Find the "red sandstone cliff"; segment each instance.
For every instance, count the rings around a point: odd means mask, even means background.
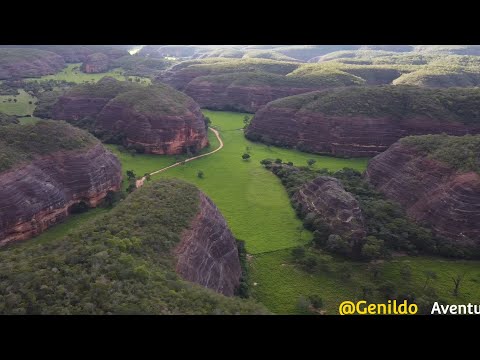
[[[217,110],[229,110],[249,112],[253,113],[269,102],[280,98],[299,94],[319,89],[306,86],[302,87],[274,86],[266,84],[264,85],[255,85],[257,84],[246,85],[231,83],[219,83],[211,81],[204,77],[197,77],[185,87],[184,92],[193,98],[202,107]]]
[[[321,176],[302,186],[292,197],[292,203],[297,210],[306,215],[312,212],[319,219],[329,226],[332,234],[336,234],[351,242],[356,251],[360,251],[363,241],[366,236],[366,232],[363,215],[358,202],[352,194],[346,191],[340,181],[332,177],[325,176]]]
[[[121,166],[117,158],[100,144],[96,145],[87,149],[68,152],[59,152],[41,157],[27,164],[20,165],[0,174],[0,246],[13,242],[30,238],[42,232],[49,227],[59,222],[69,215],[72,206],[83,201],[90,207],[95,207],[106,195],[109,190],[116,191],[120,189],[121,179]]]
[[[386,150],[389,146],[402,137],[413,135],[433,134],[446,133],[452,135],[464,135],[470,133],[480,133],[480,125],[470,125],[423,116],[401,119],[390,117],[376,118],[364,116],[333,116],[301,109],[273,106],[269,103],[255,114],[245,136],[253,140],[260,140],[265,137],[269,138],[274,143],[282,146],[297,147],[301,150],[316,153],[325,153],[342,156],[353,157],[367,157],[374,156]]]
[[[100,73],[108,71],[110,63],[108,56],[102,53],[93,53],[95,54],[88,55],[83,63],[82,62],[81,70],[86,73]]]
[[[142,111],[142,113],[122,104],[111,102],[106,105],[98,115],[96,125],[98,129],[110,132],[121,133],[126,135],[126,143],[141,145],[145,148],[145,153],[160,154],[180,154],[184,153],[188,150],[194,153],[200,150],[208,144],[206,133],[204,118],[199,106],[191,100],[181,115],[173,115]]]
[[[223,217],[213,202],[200,191],[200,211],[191,223],[190,228],[183,233],[181,242],[177,247],[175,251],[177,259],[176,271],[186,280],[197,283],[227,296],[233,296],[235,291],[239,284],[242,273],[236,242]]]
[[[463,246],[480,248],[480,175],[474,172],[460,173],[445,164],[420,153],[413,147],[397,142],[386,151],[371,160],[366,172],[366,179],[388,197],[402,205],[406,210],[408,216],[413,219],[428,226],[435,232]]]
[[[164,84],[146,87],[139,85],[121,82],[111,78],[104,78],[96,84],[83,85],[58,98],[51,108],[48,116],[54,119],[60,119],[73,122],[77,125],[83,126],[76,121],[82,119],[81,123],[88,123],[88,130],[103,138],[121,138],[125,145],[134,145],[142,147],[145,153],[162,154],[180,154],[189,151],[194,153],[208,145],[207,130],[205,126],[205,119],[198,104],[188,96]]]

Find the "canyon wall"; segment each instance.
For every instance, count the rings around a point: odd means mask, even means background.
[[[83,202],[90,207],[96,207],[110,190],[115,191],[119,190],[121,185],[121,166],[117,158],[100,144],[96,144],[92,147],[76,151],[55,153],[40,157],[30,163],[17,166],[0,174],[0,246],[20,240],[25,240],[39,234],[51,226],[61,221],[69,215],[73,205]]]
[[[190,228],[183,233],[181,242],[177,247],[175,251],[178,260],[176,268],[177,272],[186,280],[197,283],[227,296],[233,296],[239,284],[242,273],[236,242],[221,213],[212,201],[200,191],[200,211],[191,223]]]
[[[408,216],[418,222],[427,225],[436,233],[445,237],[457,244],[465,247],[480,249],[480,175],[472,171],[464,172],[456,170],[451,166],[421,153],[414,147],[398,141],[386,151],[371,160],[366,172],[366,179],[389,198],[399,203],[406,211]]]

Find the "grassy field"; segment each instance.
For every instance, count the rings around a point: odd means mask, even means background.
[[[374,289],[377,285],[372,282],[372,276],[367,268],[367,264],[349,262],[353,269],[351,278],[347,280],[341,279],[336,272],[310,274],[292,265],[290,250],[284,250],[276,252],[256,255],[250,262],[252,283],[257,283],[252,288],[253,296],[263,303],[268,309],[277,314],[303,314],[302,310],[298,306],[299,298],[318,294],[323,300],[327,314],[338,314],[338,305],[345,300],[357,301],[362,299],[362,287],[367,286]],[[432,271],[437,274],[437,278],[430,281],[428,286],[434,289],[439,296],[449,302],[461,304],[478,301],[480,297],[480,261],[450,261],[436,258],[420,257],[400,257],[385,263],[380,278],[391,281],[397,285],[399,291],[412,291],[417,294],[421,292],[426,280],[425,271]],[[452,295],[453,286],[452,277],[465,273],[458,298]],[[408,264],[411,269],[411,277],[408,281],[403,279],[400,274],[400,270],[403,264]],[[385,303],[385,299],[377,296],[369,300]]]
[[[351,167],[361,170],[366,169],[367,159],[343,159],[314,155],[253,143],[245,139],[241,130],[244,114],[205,111],[212,121],[212,125],[218,129],[225,144],[222,150],[210,156],[190,162],[152,177],[152,181],[168,177],[179,177],[197,185],[215,201],[236,237],[245,240],[248,252],[253,255],[249,261],[252,296],[273,312],[279,314],[304,314],[298,306],[300,298],[316,294],[322,298],[327,314],[336,314],[341,300],[361,300],[363,286],[375,287],[367,264],[348,262],[352,269],[351,279],[340,279],[338,272],[320,272],[310,274],[292,265],[291,247],[307,243],[312,234],[304,230],[291,207],[286,192],[278,179],[258,163],[263,158],[279,158],[299,164],[305,164],[308,158],[316,159],[315,168],[328,168],[332,170]],[[480,298],[480,262],[454,261],[423,257],[398,257],[384,263],[381,278],[394,282],[400,290],[421,290],[425,282],[425,271],[433,271],[438,275],[429,285],[442,298],[451,303],[467,303]],[[185,158],[185,156],[133,155],[113,145],[107,145],[120,159],[124,170],[134,170],[138,176],[155,171]],[[30,241],[22,243],[22,247],[58,239],[108,210],[95,209],[83,214],[75,215]],[[465,276],[458,298],[452,295],[453,284],[452,277],[463,272]],[[400,276],[400,269],[405,262],[409,264],[412,274],[408,282]],[[208,152],[218,147],[218,142],[213,133],[209,132],[210,146],[201,152]],[[250,161],[243,161],[240,156],[248,150],[252,157]],[[200,169],[206,174],[202,180],[196,176]],[[21,122],[30,121],[35,121],[34,118],[23,118]],[[334,264],[339,264],[343,260],[334,260]],[[379,302],[385,301],[380,298],[374,298]]]
[[[70,64],[62,71],[52,75],[49,75],[38,78],[32,78],[27,80],[29,81],[56,80],[64,80],[69,82],[73,82],[80,83],[88,81],[97,81],[106,76],[114,77],[119,80],[125,80],[129,77],[123,76],[123,69],[119,68],[113,69],[107,72],[103,73],[91,74],[87,74],[80,71],[81,62],[76,64]],[[150,84],[151,80],[147,78],[141,78],[141,83]],[[131,76],[132,79],[137,78]]]
[[[23,90],[19,90],[19,95],[14,96],[12,95],[4,95],[0,96],[0,112],[2,112],[11,115],[32,115],[35,108],[35,104],[36,98],[30,95]],[[9,102],[8,99],[13,99]],[[17,100],[15,103],[14,99]]]
[[[362,170],[366,167],[367,159],[340,159],[303,153],[297,151],[271,147],[246,140],[243,135],[243,119],[245,114],[225,112],[204,111],[205,115],[210,117],[213,126],[219,130],[225,145],[222,150],[210,156],[193,161],[153,176],[152,181],[159,178],[178,177],[195,184],[211,197],[223,214],[236,237],[245,241],[249,253],[255,254],[288,248],[305,243],[311,239],[311,233],[305,231],[301,232],[302,225],[295,215],[285,191],[278,178],[262,167],[259,161],[265,158],[280,158],[285,161],[291,161],[297,164],[305,164],[310,157],[318,160],[314,167],[321,168],[340,169],[344,167],[351,167]],[[120,157],[124,171],[133,169],[139,175],[159,169],[175,162],[174,156],[137,155],[133,156],[128,153],[120,153],[117,148],[112,150]],[[242,160],[241,155],[248,151],[252,158],[248,161]],[[197,174],[200,169],[204,172],[204,179],[198,178]]]
[[[21,122],[19,123],[25,125],[28,124],[34,124],[43,119],[41,119],[37,117],[32,116],[30,117],[22,117],[17,119]]]

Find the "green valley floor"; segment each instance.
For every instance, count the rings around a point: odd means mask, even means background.
[[[291,249],[309,242],[313,235],[303,228],[301,221],[297,218],[284,188],[277,177],[262,167],[259,161],[266,158],[279,158],[286,162],[290,161],[297,165],[306,165],[308,159],[315,159],[314,168],[336,170],[348,167],[363,171],[369,159],[341,159],[304,153],[293,150],[272,147],[248,141],[243,135],[243,121],[245,114],[226,112],[205,111],[203,113],[212,120],[211,126],[219,130],[225,147],[216,153],[184,164],[152,176],[151,181],[165,178],[178,177],[196,185],[214,201],[225,217],[232,231],[237,238],[245,241],[248,254],[249,274],[252,296],[273,312],[279,314],[302,314],[306,312],[298,305],[302,298],[317,295],[321,297],[327,314],[336,314],[339,303],[345,300],[361,299],[364,286],[371,285],[371,273],[367,264],[348,262],[352,275],[347,279],[341,278],[335,271],[310,274],[292,265]],[[435,258],[402,256],[384,262],[381,277],[399,284],[402,289],[420,289],[424,285],[426,271],[436,272],[436,278],[431,280],[430,285],[440,296],[453,303],[463,303],[480,298],[480,261],[450,261]],[[134,155],[113,145],[107,145],[121,160],[124,175],[127,170],[133,170],[140,177],[182,160],[185,156]],[[91,218],[107,210],[99,209],[72,218],[24,244],[39,241],[51,241],[62,236],[76,227],[85,226]],[[465,274],[460,296],[454,298],[451,293],[452,283],[451,278],[460,273]],[[209,131],[210,146],[201,152],[206,153],[217,148],[219,144],[214,134]],[[409,280],[402,278],[400,268],[407,263],[412,271]],[[252,156],[247,162],[241,158],[245,152]],[[332,264],[343,265],[343,260],[334,258]],[[204,173],[203,179],[198,177],[199,170]]]

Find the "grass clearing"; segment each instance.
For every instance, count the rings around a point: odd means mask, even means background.
[[[18,118],[20,124],[24,125],[33,124],[38,123],[36,122],[43,120],[37,117],[31,116],[29,117],[24,117]]]
[[[33,81],[56,80],[61,80],[78,83],[89,82],[93,81],[95,82],[99,81],[102,77],[108,76],[112,77],[118,80],[126,80],[130,77],[134,82],[135,76],[130,76],[128,77],[124,76],[124,70],[120,68],[111,69],[110,71],[102,73],[89,74],[81,72],[80,69],[81,63],[76,63],[74,64],[70,64],[64,69],[56,74],[48,75],[38,78],[31,78],[26,81]],[[142,83],[146,84],[150,84],[151,80],[148,78],[140,78]]]
[[[34,97],[27,93],[21,88],[18,95],[4,95],[0,96],[0,112],[10,115],[32,115],[35,108],[36,97]],[[11,101],[7,100],[11,99]]]
[[[253,296],[261,302],[271,311],[277,314],[304,314],[298,306],[299,298],[318,294],[323,300],[327,314],[338,314],[338,307],[341,302],[347,300],[355,301],[362,300],[363,286],[376,287],[372,280],[372,276],[365,263],[358,263],[348,262],[353,268],[351,279],[343,280],[335,273],[320,273],[310,274],[296,267],[292,263],[289,249],[275,252],[256,255],[250,262],[251,281],[258,284],[252,287]],[[388,280],[396,284],[400,291],[412,291],[417,294],[421,292],[426,280],[425,271],[434,271],[438,278],[431,280],[428,286],[434,289],[441,298],[452,304],[465,304],[469,302],[474,302],[480,298],[480,261],[454,261],[437,258],[423,257],[400,257],[384,263],[381,279]],[[464,272],[465,276],[460,287],[460,292],[458,297],[453,296],[453,277]],[[409,281],[404,280],[400,274],[400,270],[403,264],[408,264],[411,269],[411,277]],[[385,299],[377,296],[368,301],[385,303]]]
[[[300,231],[302,225],[291,206],[287,195],[278,178],[262,167],[259,162],[265,158],[280,158],[284,161],[291,161],[296,164],[305,164],[310,157],[317,161],[314,167],[336,170],[345,167],[352,167],[359,170],[365,170],[367,159],[341,159],[304,153],[293,150],[271,147],[245,139],[243,135],[243,118],[247,114],[227,112],[203,111],[212,121],[212,126],[219,130],[225,145],[222,150],[214,154],[168,170],[152,177],[152,182],[156,179],[176,177],[181,178],[196,185],[212,198],[223,214],[236,237],[246,241],[247,251],[254,254],[278,250],[304,244],[310,240],[312,235],[306,231]],[[110,147],[120,158],[124,171],[133,169],[138,176],[151,172],[172,164],[176,161],[174,156],[142,155],[133,155],[120,151],[114,147]],[[241,155],[248,151],[252,158],[248,161],[242,160]],[[204,172],[204,179],[199,179],[197,174],[200,170]],[[210,132],[210,141],[215,136]]]

